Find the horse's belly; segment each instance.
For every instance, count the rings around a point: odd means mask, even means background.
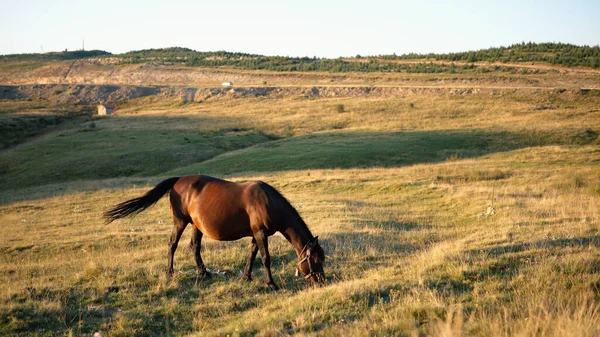
[[[247,215],[240,213],[228,216],[210,217],[205,217],[197,221],[194,218],[195,225],[199,228],[202,233],[215,240],[224,241],[230,241],[253,235]]]

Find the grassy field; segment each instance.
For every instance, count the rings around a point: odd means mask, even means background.
[[[0,151],[0,222],[5,230],[0,240],[0,335],[88,336],[97,331],[106,336],[200,335],[205,336],[280,336],[284,335],[363,336],[598,336],[600,330],[600,96],[516,90],[504,95],[414,95],[406,97],[338,97],[311,99],[297,97],[222,99],[186,104],[174,99],[140,98],[121,105],[116,116],[95,117],[84,110],[48,127],[31,126],[31,116],[59,114],[27,102],[3,102],[2,130],[30,130],[18,143],[5,136],[6,148]],[[186,230],[175,257],[176,274],[171,281],[166,279],[167,241],[172,226],[166,199],[137,217],[105,225],[100,215],[111,205],[138,196],[165,177],[198,173],[210,174],[238,181],[263,180],[278,188],[299,211],[326,251],[326,286],[314,288],[294,276],[297,256],[281,234],[269,239],[275,280],[282,290],[273,293],[265,284],[260,260],[255,261],[255,281],[241,279],[250,239],[230,243],[203,239],[203,258],[214,277],[200,280],[187,244],[191,235]]]

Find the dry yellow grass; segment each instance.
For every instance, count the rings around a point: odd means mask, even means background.
[[[600,128],[597,96],[516,95],[416,96],[401,98],[333,98],[310,100],[296,98],[220,100],[184,105],[171,101],[140,100],[122,109],[119,116],[95,120],[98,130],[193,130],[209,132],[239,128],[285,138],[226,154],[211,159],[212,170],[226,170],[227,158],[259,157],[269,145],[279,149],[285,158],[295,155],[294,140],[303,139],[306,152],[331,145],[324,140],[376,142],[370,135],[384,135],[384,143],[412,132],[440,155],[429,161],[420,161],[418,150],[407,165],[393,165],[385,161],[355,168],[352,163],[368,153],[347,153],[337,163],[316,157],[319,169],[254,170],[250,166],[227,177],[237,181],[261,179],[277,187],[295,205],[325,249],[328,284],[314,289],[293,276],[296,258],[290,245],[278,234],[270,240],[274,276],[283,290],[274,294],[262,282],[263,269],[257,260],[255,281],[247,284],[240,275],[249,249],[247,240],[232,242],[203,241],[203,260],[216,275],[206,281],[196,278],[192,254],[186,249],[190,234],[185,232],[174,260],[178,272],[170,282],[163,273],[171,222],[166,199],[137,217],[103,225],[100,213],[116,203],[140,195],[164,176],[64,181],[50,185],[40,183],[23,190],[5,189],[1,192],[0,221],[5,231],[0,239],[0,325],[2,334],[51,335],[55,334],[88,335],[96,330],[110,336],[142,335],[275,336],[403,335],[410,336],[595,336],[600,334],[600,187],[597,132]],[[435,138],[448,132],[461,133],[461,142],[480,141],[485,134],[485,151],[446,152],[448,138]],[[335,104],[344,104],[344,113],[336,112]],[[18,156],[21,147],[8,150]]]

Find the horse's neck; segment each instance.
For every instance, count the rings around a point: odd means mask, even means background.
[[[310,231],[306,225],[301,221],[296,222],[285,230],[285,236],[290,242],[296,251],[296,252],[300,258],[301,252],[308,241],[312,239],[312,235]]]

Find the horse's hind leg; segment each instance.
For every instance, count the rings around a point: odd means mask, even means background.
[[[178,245],[178,243],[184,230],[188,223],[187,221],[182,220],[175,216],[173,217],[174,225],[169,241],[168,246],[168,261],[167,274],[170,276],[174,273],[173,264],[174,255]]]
[[[194,254],[195,259],[199,274],[202,276],[208,276],[210,275],[207,270],[205,266],[201,257],[201,242],[203,234],[195,225],[193,230],[190,244],[190,248]]]
[[[244,273],[248,281],[252,280],[251,274],[252,272],[253,262],[256,256],[259,249],[258,246],[257,242],[255,238],[252,238],[251,245],[251,251],[247,261],[247,264],[245,269],[245,273]]]
[[[267,284],[274,290],[279,290],[278,286],[274,282],[271,272],[271,265],[270,256],[268,250],[268,238],[264,231],[260,231],[257,233],[255,233],[255,238],[259,249],[261,253],[262,259],[263,264],[266,270],[266,276]]]

